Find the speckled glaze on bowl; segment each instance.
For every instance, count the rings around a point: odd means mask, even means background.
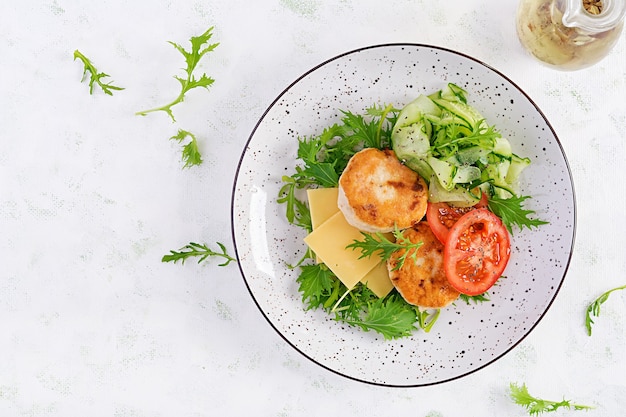
[[[378,385],[405,387],[425,386],[459,378],[481,369],[504,355],[529,334],[546,312],[560,290],[572,254],[575,231],[575,200],[571,174],[560,143],[549,123],[531,99],[503,74],[470,57],[444,48],[413,44],[388,44],[363,48],[337,56],[310,70],[285,89],[262,116],[250,137],[242,155],[234,184],[232,202],[232,229],[235,249],[241,271],[254,301],[273,328],[292,346],[306,357],[329,370],[352,379]],[[468,100],[511,141],[515,153],[532,158],[532,164],[523,174],[520,186],[521,194],[533,196],[525,204],[550,224],[531,230],[515,231],[512,240],[512,255],[503,278],[490,291],[491,302],[468,305],[461,301],[444,310],[430,333],[417,330],[412,337],[388,341],[374,332],[368,332],[336,322],[323,311],[305,311],[296,281],[298,271],[289,269],[286,265],[297,261],[305,251],[304,231],[287,223],[283,206],[276,203],[282,175],[292,175],[296,161],[297,138],[315,135],[341,119],[339,109],[360,113],[373,104],[394,104],[398,109],[422,93],[428,94],[440,89],[449,81],[468,90]]]

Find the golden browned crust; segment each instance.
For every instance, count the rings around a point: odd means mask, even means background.
[[[411,228],[405,230],[401,233],[412,242],[423,242],[422,246],[417,250],[417,263],[411,257],[415,249],[412,249],[401,268],[394,271],[398,258],[404,254],[405,250],[400,250],[391,256],[387,263],[391,280],[395,287],[404,299],[410,304],[426,308],[442,308],[448,305],[458,298],[459,294],[448,282],[443,269],[443,244],[434,236],[427,222],[421,222]]]
[[[427,206],[428,188],[424,180],[415,172],[401,163],[392,150],[381,150],[373,148],[366,148],[353,156],[341,176],[339,182],[339,196],[338,205],[349,223],[358,229],[371,232],[390,232],[396,226],[400,229],[408,228],[420,221],[425,214]]]

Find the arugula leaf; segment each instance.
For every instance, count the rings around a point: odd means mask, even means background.
[[[436,309],[432,313],[427,310],[420,311],[416,307],[417,313],[417,317],[420,328],[424,330],[428,334],[437,320],[441,312],[441,309]]]
[[[327,266],[321,263],[314,263],[316,264],[299,265],[301,271],[296,281],[299,285],[299,291],[302,295],[302,300],[307,310],[321,308],[329,312],[335,307],[339,299],[339,293],[346,293],[347,289],[342,283]],[[314,254],[309,250],[301,261],[314,258]]]
[[[345,320],[348,324],[357,326],[366,331],[373,330],[383,335],[384,339],[393,339],[408,336],[415,330],[416,314],[415,309],[407,305],[403,300],[392,294],[391,296],[383,298],[378,298],[375,302],[368,303],[366,312],[363,317],[355,318],[349,318]]]
[[[370,288],[365,285],[359,284],[349,290],[337,277],[336,280],[340,282],[339,287],[339,292],[335,301],[332,305],[325,303],[327,312],[335,314],[335,320],[353,325],[349,321],[361,321],[361,315],[368,310],[368,305],[379,298],[372,292]]]
[[[364,116],[352,113],[348,111],[342,111],[344,116],[342,120],[344,124],[352,129],[351,136],[360,142],[364,143],[365,147],[373,147],[380,148],[380,138],[378,126],[378,122],[375,120],[365,120]]]
[[[171,117],[172,121],[176,121],[172,111],[173,106],[183,101],[186,93],[195,88],[202,87],[208,89],[214,82],[215,80],[203,73],[197,80],[193,73],[201,58],[206,54],[214,50],[220,43],[208,44],[205,48],[205,44],[211,39],[213,27],[211,27],[200,36],[195,36],[190,38],[191,47],[191,51],[188,51],[178,44],[168,41],[172,45],[184,56],[187,65],[185,78],[174,76],[179,82],[181,86],[181,90],[178,96],[171,102],[163,106],[147,110],[140,111],[135,114],[144,116],[151,112],[164,111]]]
[[[517,404],[526,408],[531,416],[535,416],[545,412],[553,412],[562,407],[569,409],[573,408],[575,410],[586,410],[594,408],[586,405],[574,404],[567,400],[558,401],[553,401],[536,398],[529,393],[525,383],[521,386],[511,382],[510,387],[510,395],[512,400]]]
[[[316,183],[326,188],[339,186],[338,185],[339,176],[334,168],[334,165],[330,163],[315,163],[301,171],[301,174],[305,176],[314,178],[316,179]]]
[[[184,164],[183,168],[188,168],[195,165],[200,165],[203,161],[200,153],[198,147],[196,138],[194,134],[185,130],[179,129],[177,134],[169,139],[173,140],[177,140],[181,144],[187,137],[191,137],[191,141],[184,145],[182,152],[182,157]]]
[[[301,201],[296,199],[295,202],[295,211],[296,209],[295,217],[296,225],[304,229],[310,233],[313,229],[311,216],[309,208],[305,203]]]
[[[74,60],[79,59],[83,62],[84,68],[83,75],[80,82],[83,82],[86,78],[87,72],[91,73],[90,74],[89,89],[89,93],[93,94],[95,83],[102,89],[105,94],[109,95],[113,95],[113,91],[125,90],[124,88],[115,86],[110,83],[103,83],[102,79],[110,76],[103,72],[99,72],[89,59],[78,50],[75,50],[73,56],[74,56]]]
[[[305,202],[299,200],[296,196],[296,190],[299,189],[304,188],[302,181],[297,175],[290,177],[284,175],[282,179],[284,184],[279,191],[277,201],[280,204],[286,204],[286,217],[289,223],[304,228],[308,232],[312,232],[312,227],[309,209]]]
[[[303,302],[307,305],[307,309],[313,309],[322,305],[327,297],[331,292],[332,286],[333,273],[324,264],[314,264],[312,265],[302,265],[300,274],[296,281],[299,283],[299,291],[301,292]]]
[[[596,299],[587,307],[585,320],[585,324],[587,332],[590,337],[592,333],[592,326],[594,322],[591,316],[598,317],[600,313],[600,308],[603,303],[606,302],[612,292],[620,290],[626,289],[626,285],[622,286],[616,287],[605,292]]]
[[[342,123],[351,130],[351,140],[355,140],[364,144],[364,147],[371,147],[381,149],[391,146],[391,130],[397,117],[396,114],[400,111],[390,104],[383,107],[375,105],[371,106],[366,109],[366,115],[371,116],[368,120],[362,115],[358,115],[348,111],[341,111],[343,114]]]
[[[210,256],[217,256],[225,259],[225,261],[218,266],[225,266],[234,260],[236,263],[236,259],[228,255],[225,247],[221,242],[216,242],[222,251],[222,253],[211,250],[207,245],[191,242],[178,251],[170,250],[170,254],[162,256],[162,262],[171,262],[175,263],[179,261],[184,264],[185,260],[194,257],[199,257],[198,263],[200,263]]]
[[[517,225],[521,230],[526,226],[529,230],[533,227],[537,227],[544,224],[548,224],[548,222],[537,219],[530,219],[528,216],[535,213],[534,211],[525,209],[522,206],[524,201],[531,197],[527,196],[515,196],[515,195],[505,199],[494,195],[489,198],[488,203],[489,209],[499,217],[510,233],[512,233],[512,226]]]
[[[397,119],[397,114],[401,111],[390,104],[380,107],[375,105],[366,109],[367,114],[373,116],[379,116],[377,136],[377,148],[391,147],[391,133]]]
[[[403,254],[399,256],[395,266],[392,270],[397,270],[403,267],[408,256],[416,262],[417,256],[417,250],[422,246],[423,242],[418,242],[414,243],[403,235],[401,231],[396,227],[393,233],[396,240],[395,242],[390,241],[384,234],[377,232],[372,234],[363,232],[360,232],[365,239],[361,241],[356,240],[345,248],[354,249],[361,249],[362,254],[359,258],[369,257],[378,252],[383,261],[390,259],[393,254],[400,250],[404,250]]]
[[[299,139],[298,152],[297,150],[298,158],[304,162],[304,167],[299,167],[293,177],[298,180],[299,186],[303,186],[309,183],[315,184],[324,187],[336,187],[338,184],[339,174],[335,168],[335,161],[328,160],[322,154],[322,150],[325,145],[325,139],[319,138],[310,138],[308,139]]]
[[[296,208],[295,206],[297,199],[295,195],[296,189],[298,186],[297,181],[292,177],[287,176],[283,176],[282,180],[284,184],[279,191],[277,201],[280,204],[286,204],[286,218],[290,224],[295,224]]]
[[[428,312],[421,318],[428,323],[418,322],[418,310],[407,303],[394,292],[383,298],[379,298],[365,284],[359,284],[350,290],[323,264],[311,264],[309,265],[300,265],[301,272],[297,279],[303,302],[307,310],[321,308],[328,313],[334,314],[334,320],[353,326],[359,327],[367,331],[372,330],[382,335],[387,339],[391,339],[410,335],[412,331],[416,329],[416,323],[428,331],[434,322],[432,318],[428,320]]]
[[[471,131],[467,131],[463,126],[454,123],[448,124],[438,132],[434,142],[431,148],[433,155],[443,159],[454,156],[461,149],[476,146],[483,149],[492,149],[496,139],[502,136],[496,131],[494,126],[486,126],[481,119],[474,127],[473,125]]]
[[[470,296],[466,294],[460,293],[459,298],[467,304],[469,305],[473,302],[475,304],[490,301],[489,296],[487,292],[485,292],[485,293],[473,296]]]
[[[288,221],[292,224],[297,224],[302,227],[297,218],[297,205],[301,203],[296,197],[296,190],[312,186],[337,187],[339,176],[333,162],[324,162],[321,158],[320,153],[324,146],[325,140],[332,138],[328,137],[324,139],[320,138],[298,139],[298,158],[304,162],[304,166],[300,165],[296,166],[296,172],[290,176],[286,175],[282,177],[283,185],[279,191],[277,202],[280,204],[286,204],[286,216]]]
[[[320,141],[321,148],[329,146],[332,142],[337,141],[341,142],[343,140],[349,135],[351,131],[350,127],[344,124],[338,124],[336,123],[331,126],[324,128],[321,134],[316,138]]]

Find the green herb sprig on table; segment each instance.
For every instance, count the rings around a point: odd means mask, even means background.
[[[174,122],[176,120],[172,111],[172,107],[182,102],[187,92],[197,87],[207,88],[214,83],[214,79],[204,73],[197,79],[194,74],[196,67],[203,56],[212,51],[220,44],[218,43],[205,45],[211,39],[213,27],[210,27],[206,32],[199,36],[195,36],[190,39],[191,45],[191,50],[187,51],[180,45],[173,42],[169,41],[184,57],[187,66],[185,71],[186,73],[185,77],[173,76],[180,82],[181,88],[178,96],[171,102],[162,106],[137,112],[136,114],[144,116],[152,112],[163,111],[167,113]]]
[[[99,86],[106,95],[113,95],[113,91],[125,90],[124,88],[112,85],[110,82],[106,83],[101,80],[105,78],[110,76],[103,72],[98,72],[97,68],[93,64],[89,58],[88,58],[78,50],[74,50],[74,60],[78,59],[83,62],[84,68],[83,75],[80,82],[85,81],[88,71],[90,75],[89,86],[89,93],[93,94],[95,85]]]
[[[525,384],[519,385],[515,383],[510,383],[510,394],[511,398],[515,403],[524,407],[529,413],[529,415],[534,416],[547,412],[553,412],[560,408],[564,408],[578,410],[588,410],[595,407],[579,404],[575,404],[568,400],[554,401],[541,399],[533,396],[530,394]]]
[[[171,262],[175,263],[179,261],[183,264],[187,259],[194,258],[198,258],[198,263],[200,263],[210,256],[222,257],[226,260],[218,266],[225,266],[232,262],[236,262],[236,259],[228,255],[226,248],[222,243],[216,242],[222,252],[217,252],[211,249],[205,244],[200,244],[192,242],[177,251],[170,250],[170,254],[162,256],[162,262]]]
[[[620,290],[626,289],[626,285],[622,286],[616,287],[605,292],[597,298],[587,307],[585,319],[585,325],[588,335],[591,336],[592,332],[592,326],[594,323],[592,316],[597,318],[600,314],[601,305],[607,301],[611,293]]]
[[[183,168],[188,168],[195,165],[200,165],[203,161],[200,153],[198,148],[198,144],[195,135],[188,131],[181,129],[179,129],[176,135],[171,137],[170,140],[175,140],[181,143],[189,136],[190,140],[187,144],[183,146],[182,157],[184,164]]]

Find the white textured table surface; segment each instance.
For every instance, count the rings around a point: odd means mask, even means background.
[[[626,283],[624,208],[626,204],[623,164],[626,160],[624,96],[626,92],[626,43],[623,38],[607,59],[587,71],[558,73],[531,60],[519,46],[514,30],[515,1],[337,0],[211,1],[27,0],[0,4],[0,415],[5,416],[327,416],[525,416],[526,411],[508,399],[509,382],[526,382],[532,394],[551,399],[567,398],[597,407],[589,412],[560,410],[556,415],[619,416],[626,408],[626,294],[614,293],[605,305],[590,338],[584,330],[584,312],[589,302],[606,290]],[[386,388],[352,381],[321,368],[292,349],[275,333],[255,306],[235,263],[221,268],[216,259],[175,265],[160,262],[164,254],[189,242],[224,243],[231,254],[230,195],[237,164],[247,138],[264,111],[282,90],[309,68],[336,55],[363,46],[390,42],[411,42],[443,46],[473,56],[507,75],[537,103],[555,128],[569,160],[576,190],[578,219],[575,249],[565,283],[547,315],[523,342],[494,364],[460,380],[423,388]],[[187,46],[190,37],[200,34],[215,25],[213,40],[221,44],[202,61],[198,69],[217,79],[209,91],[192,90],[183,104],[174,107],[175,124],[163,112],[141,117],[134,112],[161,104],[177,94],[179,86],[172,76],[181,74],[182,57],[167,41]],[[98,89],[90,96],[86,82],[81,83],[82,65],[72,57],[77,48],[124,90],[108,96]],[[196,133],[205,160],[201,166],[181,170],[180,145],[168,139],[180,128]]]

